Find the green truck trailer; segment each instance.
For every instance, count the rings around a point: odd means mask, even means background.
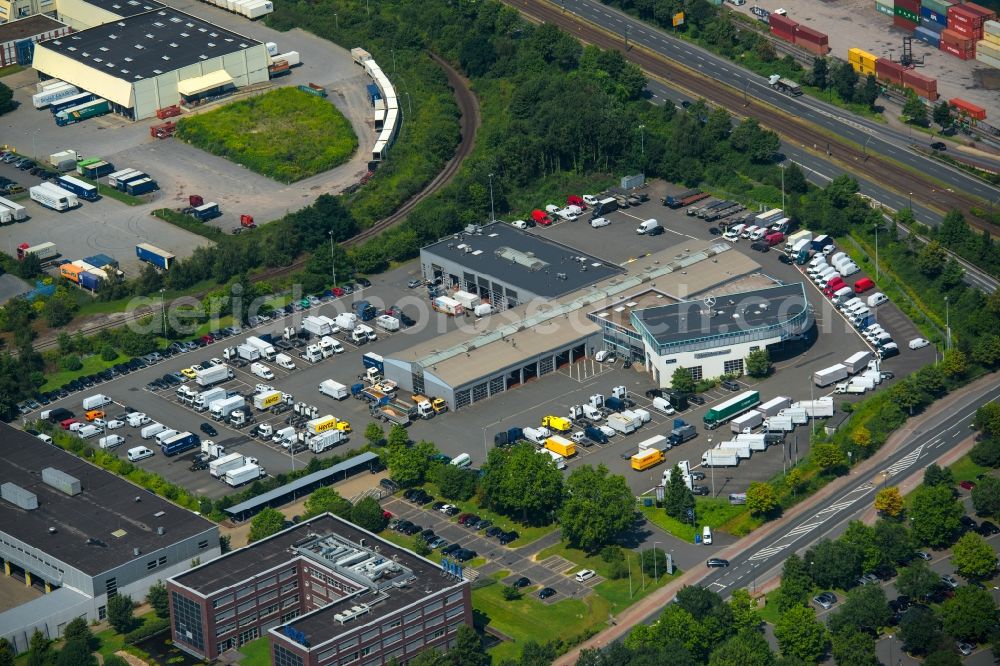
[[[708,410],[704,417],[704,425],[706,429],[714,429],[733,418],[759,404],[760,398],[758,391],[746,391]]]

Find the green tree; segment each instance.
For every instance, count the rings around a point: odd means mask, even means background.
[[[855,588],[849,591],[846,600],[830,618],[828,624],[831,631],[835,633],[849,628],[868,633],[873,637],[877,636],[880,628],[889,624],[892,618],[892,612],[888,604],[884,589],[878,585],[868,585]]]
[[[785,483],[788,488],[792,490],[793,495],[800,490],[805,482],[804,474],[799,467],[795,467],[788,470],[785,476]]]
[[[921,486],[913,494],[913,499],[909,513],[912,533],[916,542],[934,547],[942,547],[951,543],[960,526],[960,518],[963,513],[962,507],[955,499],[950,486],[940,485],[936,486]]]
[[[771,513],[779,506],[777,494],[773,486],[767,482],[752,482],[749,486],[746,493],[746,504],[751,513],[757,515],[766,515]]]
[[[159,581],[150,587],[147,593],[146,598],[147,603],[152,607],[157,617],[163,619],[169,618],[169,598],[167,590],[162,581]]]
[[[991,577],[995,573],[997,556],[992,547],[983,537],[974,532],[968,532],[961,537],[953,547],[951,560],[958,573],[964,577],[974,579],[983,579]]]
[[[741,666],[772,666],[774,662],[774,656],[763,634],[757,631],[744,631],[730,637],[712,651],[707,666],[732,666],[737,664]]]
[[[672,469],[664,493],[664,507],[667,514],[676,520],[687,521],[694,521],[689,516],[696,506],[693,494],[686,484],[679,466],[675,465]]]
[[[761,164],[771,162],[780,146],[780,140],[774,132],[761,128],[755,119],[747,118],[740,122],[730,135],[730,145],[736,150],[747,155],[752,162]]]
[[[89,647],[85,642],[77,641],[67,641],[58,655],[56,662],[56,666],[97,666],[97,660]]]
[[[930,609],[924,606],[915,606],[907,611],[903,616],[900,622],[899,636],[904,648],[908,652],[919,655],[927,654],[940,644],[941,640],[938,620]]]
[[[940,583],[939,575],[930,569],[926,562],[918,559],[913,561],[910,565],[901,569],[895,582],[895,586],[900,593],[908,596],[915,600],[921,599],[935,590]]]
[[[874,638],[869,634],[858,630],[852,627],[847,627],[832,633],[831,640],[831,653],[836,664],[846,666],[879,666],[881,662],[876,655]]]
[[[450,649],[446,656],[454,666],[489,666],[491,659],[484,651],[480,637],[473,627],[466,625],[462,625],[456,634],[454,647]]]
[[[387,523],[387,519],[381,506],[379,505],[378,501],[371,497],[365,497],[357,502],[352,508],[350,520],[360,527],[374,533],[378,533],[384,529]]]
[[[832,68],[832,84],[839,97],[846,102],[854,101],[855,93],[859,78],[857,74],[849,63],[845,62],[841,62]]]
[[[994,468],[1000,467],[1000,437],[991,437],[976,443],[970,452],[970,459],[976,464]]]
[[[275,534],[284,529],[286,517],[279,511],[271,507],[266,507],[251,519],[251,525],[248,540],[251,543],[266,538]]]
[[[880,514],[895,518],[900,516],[904,509],[904,502],[901,494],[897,486],[892,486],[883,489],[877,492],[874,501],[874,507]]]
[[[993,437],[1000,436],[1000,402],[992,401],[977,409],[973,420],[974,427],[988,437]]]
[[[943,649],[939,649],[929,654],[923,661],[923,666],[962,666],[962,660],[953,648],[949,646]]]
[[[685,394],[695,394],[696,384],[690,372],[687,368],[678,367],[673,373],[671,379],[671,388],[676,391]]]
[[[427,540],[422,534],[417,534],[413,540],[414,551],[419,555],[427,557],[432,551]]]
[[[798,555],[793,553],[786,559],[782,570],[780,586],[777,591],[776,605],[779,610],[783,611],[793,607],[806,605],[814,584],[805,561]]]
[[[893,566],[910,561],[913,556],[914,550],[910,533],[904,524],[895,520],[880,519],[874,524],[875,545],[880,556],[880,564]]]
[[[996,517],[1000,516],[1000,479],[988,476],[978,482],[971,492],[973,505],[977,514],[983,516]]]
[[[15,660],[15,654],[13,646],[7,638],[0,638],[0,666],[14,666]]]
[[[303,518],[308,519],[328,512],[344,519],[350,519],[352,506],[349,500],[345,499],[333,487],[321,487],[312,492],[306,500],[303,507],[304,509]]]
[[[109,345],[104,345],[101,350],[101,356],[102,360],[108,362],[113,361],[118,358],[118,353],[113,346]]]
[[[593,554],[610,543],[633,524],[635,512],[635,497],[625,478],[619,475],[609,475],[608,470],[603,464],[595,468],[588,464],[573,470],[566,482],[566,496],[560,514],[560,524],[562,528],[562,537],[572,546]]]
[[[372,446],[377,446],[381,444],[385,438],[385,434],[383,428],[379,423],[372,421],[366,427],[364,434],[365,440]]]
[[[910,124],[925,127],[929,126],[927,107],[919,97],[911,90],[907,90],[907,99],[903,106],[901,119]]]
[[[944,631],[953,637],[978,642],[983,640],[997,627],[997,606],[989,591],[979,589],[973,586],[960,586],[952,597],[942,604],[939,611]]]
[[[398,424],[393,424],[388,435],[387,445],[390,450],[400,449],[408,446],[410,439],[406,428]]]
[[[477,474],[473,471],[448,464],[441,464],[436,466],[433,475],[442,497],[446,499],[461,501],[469,500],[475,494],[477,482]]]
[[[870,571],[877,567],[882,561],[882,555],[876,540],[874,527],[866,525],[860,521],[854,520],[849,523],[844,533],[839,540],[846,544],[851,546],[860,554],[862,571]]]
[[[390,444],[388,450],[388,458],[387,463],[392,480],[403,487],[413,487],[423,483],[431,464],[431,457],[437,452],[432,443],[422,440],[411,447],[406,445],[400,446],[392,444],[396,425],[389,436]]]
[[[29,280],[43,276],[44,271],[41,262],[37,255],[33,254],[29,254],[19,263],[18,270],[20,277]]]
[[[538,524],[546,524],[552,520],[563,499],[563,475],[557,470],[548,456],[540,454],[529,444],[522,443],[511,447],[490,450],[480,478],[480,486],[484,505],[504,515],[517,517],[523,521]]]
[[[118,594],[108,600],[107,609],[107,613],[109,624],[114,628],[116,632],[123,634],[127,633],[134,628],[135,622],[133,607],[133,602],[130,596]]]
[[[916,265],[919,271],[929,278],[933,279],[939,276],[944,269],[948,256],[946,251],[937,240],[928,243],[921,249],[916,258]]]
[[[949,105],[946,101],[942,101],[933,107],[933,121],[939,125],[943,129],[949,127],[951,124],[951,114]]]
[[[828,635],[826,627],[816,619],[814,611],[810,608],[803,606],[795,606],[781,614],[774,627],[774,633],[783,654],[796,657],[811,663],[816,661],[826,652],[828,643]]]
[[[755,631],[760,627],[761,621],[757,601],[750,594],[746,588],[737,588],[733,593],[728,603],[731,610],[734,628],[737,633],[748,631]]]
[[[0,83],[0,116],[17,108],[18,104],[13,98],[13,94],[11,89],[3,83]]]
[[[771,363],[768,352],[766,348],[762,348],[749,353],[745,363],[748,375],[755,378],[762,378],[768,376],[771,371]]]
[[[818,587],[829,588],[849,588],[862,572],[862,555],[854,545],[838,540],[834,541],[824,539],[807,551],[804,559],[809,565],[809,571],[812,579]]]
[[[874,74],[868,74],[864,79],[861,85],[856,92],[856,101],[867,106],[872,109],[876,109],[876,104],[880,91],[880,86]]]
[[[830,471],[842,467],[845,463],[845,459],[843,453],[837,445],[830,443],[818,443],[813,446],[811,454],[812,459],[819,467],[825,471]]]
[[[99,647],[100,642],[93,634],[87,622],[85,617],[78,617],[67,623],[63,631],[63,638],[65,642],[78,642],[84,645],[91,651],[95,650]]]
[[[923,485],[928,486],[939,486],[937,485],[953,486],[955,482],[951,469],[947,467],[943,468],[932,462],[924,471]]]
[[[821,90],[825,90],[828,84],[828,74],[829,76],[828,61],[824,57],[814,57],[811,74],[812,84]]]

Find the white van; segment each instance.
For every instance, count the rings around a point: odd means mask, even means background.
[[[467,453],[463,453],[450,461],[451,465],[461,468],[469,468],[471,465],[471,456]]]
[[[165,426],[157,422],[153,422],[141,428],[140,435],[143,439],[150,439],[159,433],[165,430]]]
[[[830,267],[830,265],[824,261],[816,264],[806,269],[806,272],[809,277],[812,277],[822,272]]]
[[[841,251],[834,254],[830,257],[830,261],[834,263],[838,262],[845,258],[848,258],[848,255],[844,252]]]
[[[250,369],[252,374],[263,379],[268,380],[274,379],[274,374],[267,366],[258,362],[256,363],[252,363]]]
[[[743,239],[748,239],[756,232],[760,229],[757,225],[750,225],[745,228],[739,236]]]
[[[127,454],[127,458],[130,462],[134,462],[154,456],[154,452],[150,449],[144,446],[139,446],[128,450]]]
[[[820,284],[824,280],[838,273],[837,269],[832,267],[827,267],[824,271],[813,276],[813,280],[816,284]]]
[[[850,263],[841,267],[840,271],[843,276],[846,277],[853,275],[859,272],[860,268],[854,263]]]
[[[838,279],[842,279],[842,275],[838,272],[834,272],[834,273],[822,278],[819,283],[819,287],[822,289],[826,289],[829,284]]]
[[[155,435],[155,439],[157,444],[162,446],[163,443],[173,436],[178,434],[178,431],[171,429],[167,429],[160,432]]]
[[[582,583],[596,576],[596,571],[588,569],[583,569],[575,574],[575,578],[576,582]]]
[[[668,399],[661,397],[657,397],[653,399],[652,406],[655,409],[667,415],[671,415],[675,413],[675,411]]]
[[[110,435],[100,438],[99,443],[100,448],[105,449],[111,449],[117,447],[125,442],[125,438],[119,435]]]
[[[49,435],[42,433],[39,434],[35,437],[47,444],[53,444],[53,440]]]
[[[734,242],[738,241],[739,238],[746,226],[745,224],[741,223],[733,226],[729,228],[723,236],[727,240]]]
[[[838,304],[842,302],[847,300],[850,295],[854,293],[853,292],[852,287],[844,286],[836,291],[832,296],[833,302]]]
[[[853,321],[857,324],[864,320],[867,316],[871,314],[871,310],[866,306],[863,306],[857,310],[853,312],[852,317]]]
[[[646,220],[642,222],[636,230],[636,234],[645,234],[655,228],[660,226],[656,219],[651,218]]]
[[[885,294],[881,292],[876,292],[868,297],[867,302],[868,307],[872,308],[877,307],[885,303],[889,300]]]
[[[862,301],[859,297],[855,296],[842,302],[838,306],[842,311],[846,311],[854,306],[862,303]]]
[[[703,526],[702,541],[703,545],[712,545],[712,535],[711,528],[707,525]]]

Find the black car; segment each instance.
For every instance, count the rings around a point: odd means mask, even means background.
[[[88,376],[78,378],[80,382],[84,387],[88,388],[92,387],[94,384],[93,380]]]
[[[496,526],[492,526],[487,529],[484,536],[491,538],[499,537],[504,531],[500,528]]]
[[[666,232],[664,232],[664,228],[661,226],[654,227],[647,232],[646,233],[647,236],[656,236],[661,235]]]
[[[193,461],[189,468],[190,471],[197,471],[209,468],[209,460],[201,457],[196,457]]]
[[[214,437],[218,435],[218,431],[210,424],[204,421],[199,428],[202,432],[211,437]]]
[[[721,568],[729,566],[729,561],[725,559],[719,558],[711,558],[707,560],[706,565],[711,568]]]
[[[505,545],[519,538],[520,534],[515,531],[509,531],[499,534],[498,540],[501,545]]]
[[[421,534],[424,538],[426,540],[429,542],[436,538],[436,535],[432,529],[429,528],[422,531]]]
[[[935,142],[929,145],[933,150],[940,151],[944,151],[948,148],[944,142]]]
[[[1000,533],[1000,529],[996,525],[989,521],[983,521],[979,526],[977,530],[978,533],[983,536],[991,536]]]
[[[160,390],[164,387],[161,380],[155,380],[148,383],[145,388],[150,391],[154,392]]]
[[[406,520],[399,520],[395,525],[394,529],[401,532],[413,526],[413,522]]]
[[[975,520],[970,517],[966,515],[960,516],[960,523],[964,531],[974,531],[978,529],[978,525]]]
[[[460,545],[456,543],[452,543],[442,549],[441,554],[448,555],[456,551],[461,549]]]
[[[474,527],[474,529],[479,530],[485,530],[493,525],[492,521],[488,520],[480,520]]]
[[[750,245],[750,247],[752,250],[760,252],[765,253],[770,251],[770,247],[767,243],[763,242],[755,242]]]
[[[555,595],[556,594],[556,590],[550,587],[546,587],[540,590],[538,594],[538,598],[542,599],[546,599]]]
[[[710,227],[709,230],[710,235],[721,235],[722,231],[717,227]]]
[[[403,494],[403,498],[407,500],[412,500],[415,496],[418,491],[419,490],[415,488],[411,488],[406,490]]]
[[[526,577],[521,576],[511,585],[516,588],[522,588],[527,587],[531,585],[531,581]]]
[[[706,496],[710,494],[710,487],[703,485],[693,485],[691,490],[693,495]]]
[[[81,381],[75,379],[68,382],[67,385],[71,391],[76,392],[82,390],[83,386]]]
[[[477,551],[461,548],[452,554],[452,556],[454,559],[460,562],[465,562],[474,558],[477,556]]]
[[[454,506],[452,506],[447,509],[444,512],[447,516],[452,517],[459,513],[459,509]]]
[[[382,478],[379,483],[381,487],[392,493],[396,492],[398,490],[398,486],[395,482],[388,478]]]
[[[416,524],[412,524],[407,528],[401,531],[407,535],[412,536],[423,530],[421,526]]]
[[[362,287],[366,288],[371,287],[372,283],[367,278],[362,277],[356,278],[356,282]]]
[[[793,264],[793,260],[789,257],[786,255],[782,254],[778,257],[780,262],[788,265],[792,265]]]
[[[705,401],[703,397],[697,394],[691,394],[687,396],[688,401],[694,404],[700,405],[704,405]]]

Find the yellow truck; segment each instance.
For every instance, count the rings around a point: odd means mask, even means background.
[[[349,422],[341,420],[337,420],[335,426],[336,429],[346,433],[352,432],[351,426]]]
[[[566,418],[552,415],[548,415],[542,418],[541,426],[552,430],[562,432],[569,432],[572,428],[572,424],[570,420]]]
[[[545,444],[545,448],[566,458],[574,456],[576,452],[575,448],[575,444],[571,441],[559,435],[554,435],[546,439]]]
[[[429,418],[434,415],[440,414],[446,412],[448,408],[447,404],[443,399],[436,397],[427,397],[420,394],[413,394],[411,398],[412,402],[417,406],[418,412],[423,418]]]
[[[306,424],[306,429],[310,435],[317,435],[337,427],[338,422],[337,418],[331,415],[328,415],[311,420]]]
[[[664,455],[662,451],[654,448],[650,448],[636,454],[631,457],[631,465],[633,470],[642,471],[664,462]]]

